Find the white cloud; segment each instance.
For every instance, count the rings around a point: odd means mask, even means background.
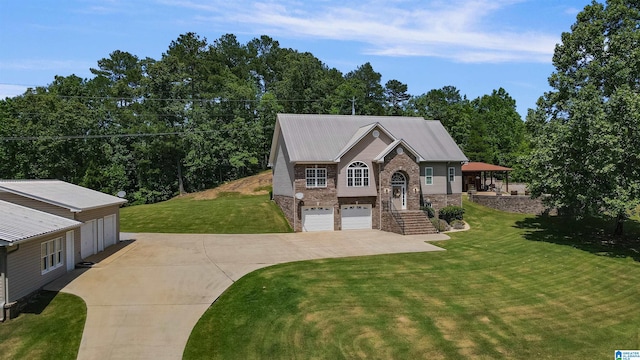
[[[5,84],[0,84],[0,100],[3,100],[8,97],[10,98],[16,96],[21,95],[27,90],[28,86],[19,85]]]
[[[361,42],[366,49],[365,53],[387,56],[424,56],[446,58],[460,62],[486,63],[503,62],[549,62],[556,44],[558,36],[527,31],[497,30],[499,25],[491,22],[491,16],[523,0],[460,0],[423,2],[415,0],[399,1],[376,1],[364,3],[347,0],[339,2],[258,1],[217,2],[198,0],[162,0],[162,4],[197,10],[199,20],[209,18],[213,23],[242,24],[256,33],[267,33],[273,36],[288,36]]]
[[[53,70],[68,71],[77,71],[80,69],[88,71],[89,68],[97,66],[95,62],[91,63],[82,61],[68,60],[57,60],[43,59],[39,60],[25,59],[23,60],[15,60],[8,62],[0,62],[0,69],[10,70],[27,71]]]

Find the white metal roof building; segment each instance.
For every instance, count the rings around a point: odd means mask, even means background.
[[[65,231],[77,228],[81,226],[81,222],[65,218],[0,200],[0,240],[0,246],[5,245],[14,244],[48,234],[52,233]]]
[[[73,212],[80,212],[94,209],[106,206],[125,204],[127,200],[59,180],[0,180],[0,191],[5,191],[28,198],[68,209]]]

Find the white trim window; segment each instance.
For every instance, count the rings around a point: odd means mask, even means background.
[[[433,185],[433,167],[425,167],[425,184],[428,185]]]
[[[63,265],[64,261],[63,257],[63,253],[62,238],[61,237],[41,243],[41,273],[44,274],[57,268]]]
[[[347,169],[347,187],[365,187],[369,186],[369,171],[368,167],[365,163],[358,161],[351,163]]]
[[[449,182],[454,182],[455,180],[455,167],[449,167],[448,170],[448,178]]]
[[[305,168],[306,180],[306,188],[325,188],[327,185],[327,172],[326,168],[321,168],[316,167],[312,168]]]

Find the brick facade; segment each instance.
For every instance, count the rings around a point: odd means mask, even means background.
[[[273,198],[274,202],[281,208],[285,217],[293,229],[294,217],[294,201],[292,196],[274,195]]]
[[[420,168],[418,163],[405,152],[399,155],[396,151],[392,151],[385,159],[384,163],[380,167],[380,181],[382,192],[383,200],[388,200],[392,189],[391,182],[392,175],[396,172],[400,172],[405,176],[406,182],[406,210],[419,210],[420,206]]]
[[[307,188],[306,183],[306,168],[316,166],[312,165],[296,165],[294,168],[294,193],[303,193],[305,197],[301,200],[297,200],[296,208],[295,231],[297,232],[302,231],[302,212],[301,210],[303,206],[322,206],[333,207],[334,211],[334,230],[340,229],[339,207],[336,188],[337,178],[337,165],[331,164],[325,165],[318,165],[318,167],[326,168],[327,172],[326,187],[320,188]]]
[[[377,196],[349,197],[338,197],[336,185],[338,177],[336,164],[317,165],[318,168],[327,168],[327,180],[326,187],[318,188],[306,188],[306,169],[316,165],[294,165],[294,193],[302,193],[304,196],[302,200],[294,199],[293,195],[289,196],[275,195],[274,200],[280,207],[295,232],[302,231],[302,206],[319,206],[332,207],[334,212],[334,230],[341,230],[341,205],[368,204],[372,205],[372,228],[395,232],[401,232],[396,221],[386,208],[381,208],[380,200],[387,203],[390,201],[392,188],[391,179],[394,173],[399,172],[403,174],[406,180],[406,210],[419,210],[422,203],[429,201],[436,210],[448,205],[462,206],[461,194],[448,194],[422,195],[420,184],[420,166],[411,155],[405,151],[399,154],[394,149],[385,158],[382,164],[374,164],[370,170],[369,176],[375,178],[380,187],[376,191],[382,193]]]

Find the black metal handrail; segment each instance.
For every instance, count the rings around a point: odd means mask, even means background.
[[[393,200],[390,196],[389,202],[390,206],[390,211],[393,217],[401,228],[402,234],[404,234],[405,230],[405,226],[404,221],[398,210],[396,208],[393,202]]]

